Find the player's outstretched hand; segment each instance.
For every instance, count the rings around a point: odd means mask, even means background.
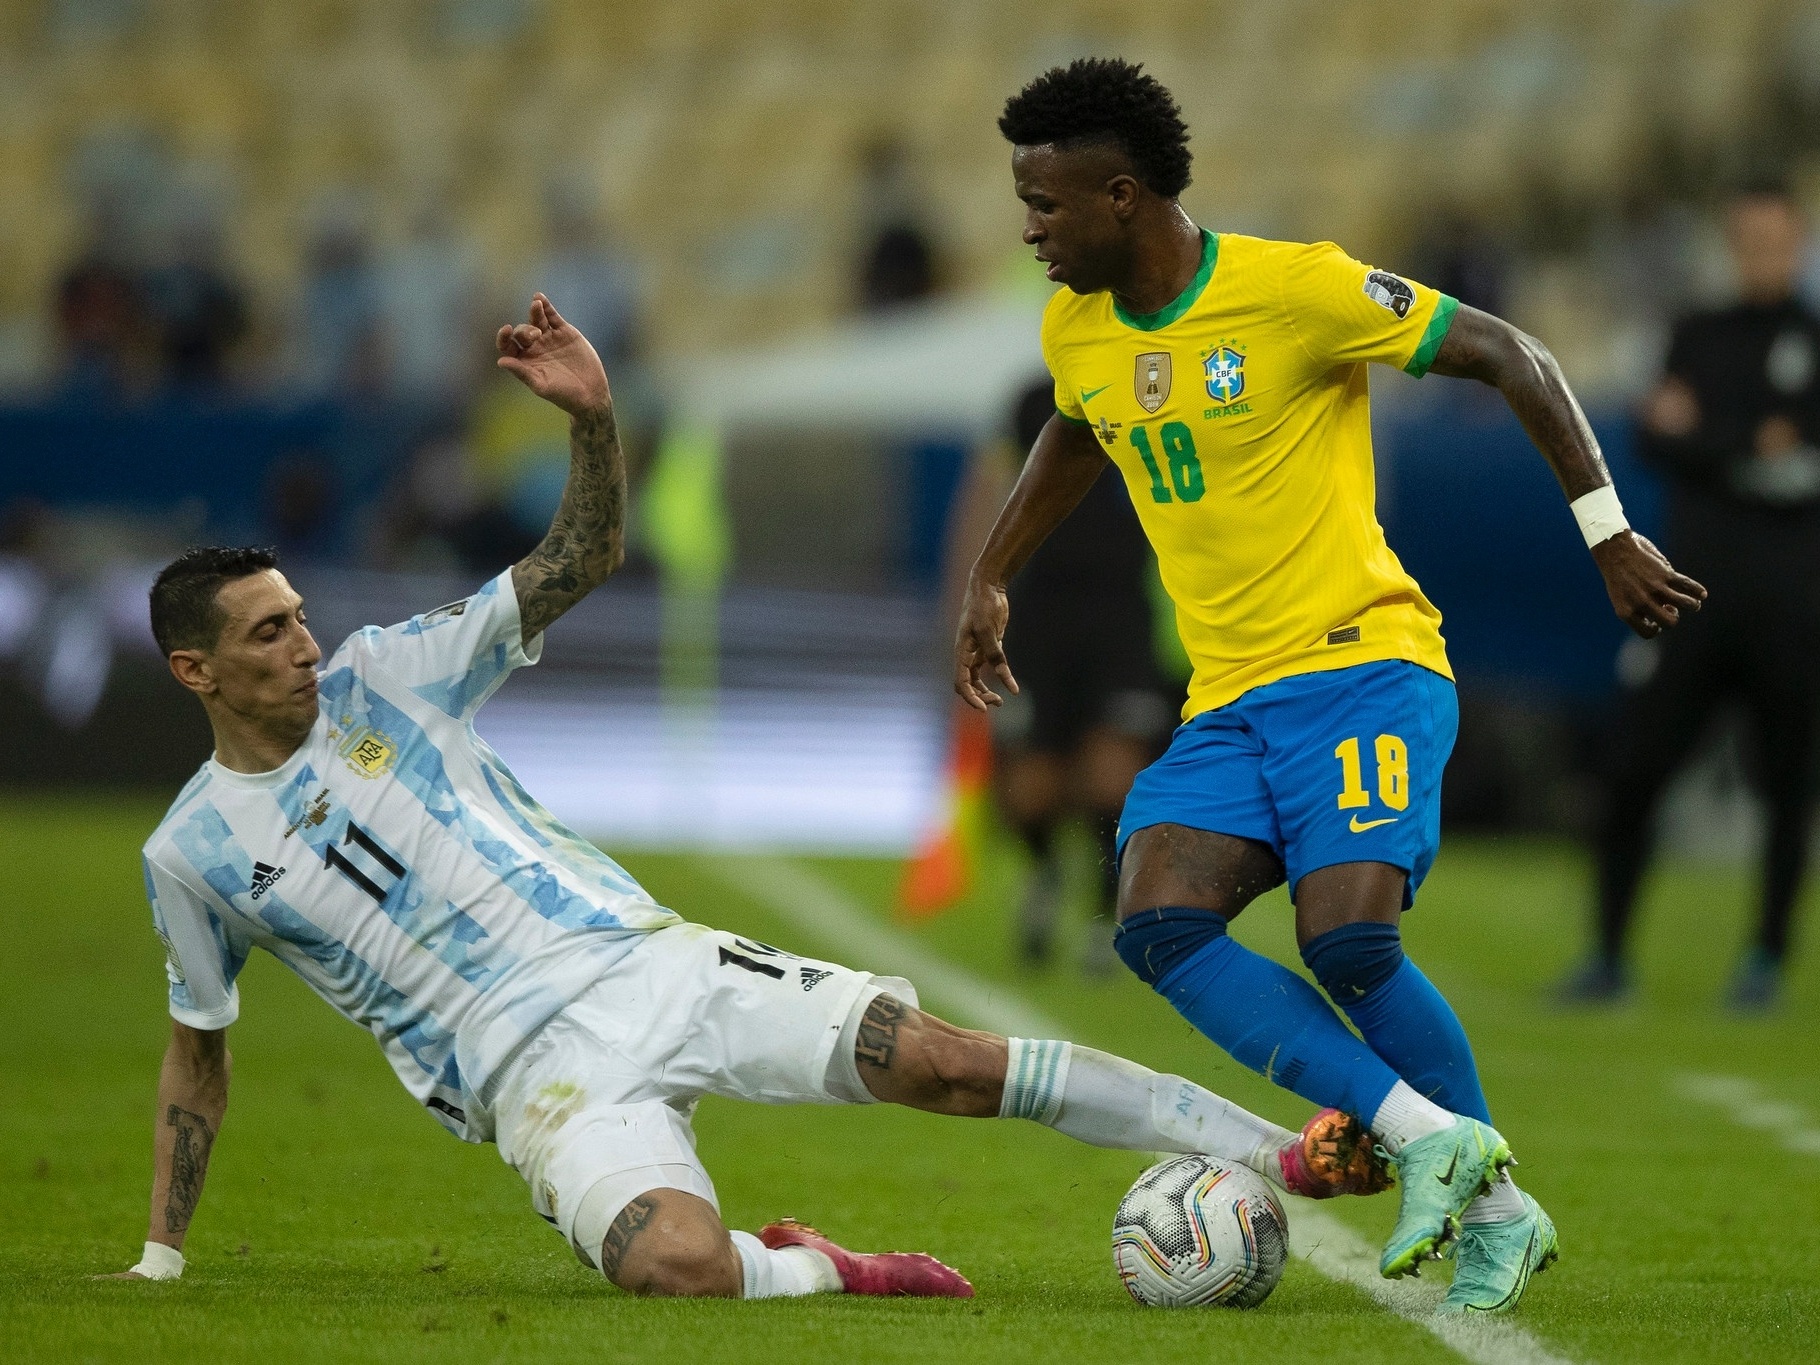
[[[986,679],[989,671],[1014,693],[1019,691],[1003,650],[1002,641],[1009,614],[1007,594],[1002,586],[987,586],[970,583],[962,606],[955,647],[955,691],[971,708],[984,712],[991,706],[1001,705],[1004,699],[992,689]]]
[[[607,377],[599,357],[585,336],[560,316],[546,296],[540,292],[532,297],[527,323],[501,327],[497,334],[498,366],[516,376],[537,395],[573,415],[605,406],[610,400]]]
[[[1703,585],[1676,570],[1651,541],[1633,531],[1625,531],[1594,546],[1591,552],[1604,580],[1616,613],[1642,638],[1654,638],[1663,628],[1678,625],[1683,613],[1697,611],[1708,595]]]

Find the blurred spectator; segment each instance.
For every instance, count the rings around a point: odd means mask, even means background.
[[[865,262],[862,280],[862,305],[866,311],[877,311],[930,296],[935,288],[933,253],[920,228],[908,223],[893,223],[885,226],[874,240]]]
[[[392,389],[404,398],[430,402],[444,401],[459,391],[474,369],[476,354],[489,349],[492,329],[481,320],[476,303],[482,296],[474,249],[465,235],[459,210],[444,194],[431,195],[414,215],[409,239],[385,262],[381,272],[381,305],[384,322],[384,347]]]
[[[570,180],[553,185],[547,199],[547,251],[532,270],[528,285],[513,306],[522,306],[533,291],[543,291],[564,317],[590,339],[611,376],[638,352],[641,286],[635,264],[608,242],[586,188]]]
[[[496,497],[490,495],[476,477],[467,445],[457,436],[443,431],[425,439],[413,450],[381,518],[376,556],[380,567],[410,571],[494,574],[532,550],[543,533],[523,530]]]
[[[1775,1003],[1789,942],[1790,920],[1805,867],[1815,794],[1813,769],[1820,712],[1820,395],[1820,320],[1795,294],[1806,234],[1800,209],[1781,186],[1761,185],[1737,195],[1728,207],[1726,222],[1740,300],[1731,307],[1687,316],[1675,327],[1664,377],[1642,406],[1640,454],[1664,474],[1672,491],[1667,550],[1677,565],[1711,591],[1706,606],[1654,641],[1627,645],[1630,681],[1599,839],[1599,903],[1595,954],[1562,988],[1568,1001],[1593,1002],[1620,998],[1628,991],[1627,936],[1651,846],[1651,822],[1660,796],[1723,702],[1741,702],[1754,742],[1752,777],[1769,807],[1759,931],[1731,986],[1728,1003],[1740,1010],[1761,1010]]]
[[[0,538],[0,664],[9,663],[25,655],[27,644],[37,627],[48,596],[48,590],[42,573],[29,558],[13,553]]]
[[[1500,316],[1505,312],[1509,252],[1505,242],[1466,213],[1456,211],[1437,214],[1429,220],[1412,253],[1417,264],[1413,274],[1427,284],[1469,306]]]
[[[936,292],[936,256],[922,221],[919,196],[915,192],[908,153],[899,141],[887,139],[876,142],[866,153],[861,190],[860,218],[868,227],[868,244],[861,263],[859,287],[861,308],[870,313],[924,298]]]
[[[46,560],[54,533],[52,515],[49,508],[37,498],[15,496],[0,507],[0,556],[18,559]]]
[[[155,331],[165,379],[181,388],[216,389],[227,381],[231,355],[248,332],[249,316],[245,291],[227,268],[221,227],[214,211],[200,203],[182,207],[172,229],[167,260],[148,272],[145,283],[148,312]]]
[[[135,385],[145,373],[149,328],[140,281],[122,259],[104,243],[90,249],[64,273],[57,290],[57,315],[63,356],[61,385],[73,394],[116,394]]]
[[[379,387],[384,377],[380,286],[363,207],[348,196],[331,200],[318,213],[308,245],[293,347],[296,379],[306,391],[322,394],[369,392]]]
[[[94,583],[86,574],[58,573],[53,562],[63,545],[62,529],[50,509],[34,499],[18,498],[0,508],[0,662],[10,663],[25,684],[38,694],[47,714],[65,730],[80,729],[97,708],[112,670],[114,651],[106,613]]]
[[[334,559],[340,551],[337,486],[332,467],[319,451],[304,449],[287,453],[274,462],[268,472],[265,491],[265,539],[277,549],[281,562],[292,563]]]

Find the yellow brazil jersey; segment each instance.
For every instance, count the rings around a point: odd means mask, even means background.
[[[1194,671],[1183,718],[1226,704],[1252,688],[1293,675],[1391,659],[1408,660],[1450,677],[1436,611],[1391,551],[1377,520],[1366,367],[1375,360],[1421,375],[1433,361],[1457,305],[1445,295],[1361,264],[1330,243],[1308,245],[1205,232],[1201,268],[1184,293],[1157,314],[1130,315],[1109,294],[1056,293],[1045,313],[1041,338],[1061,416],[1090,425],[1121,472],[1157,558]]]

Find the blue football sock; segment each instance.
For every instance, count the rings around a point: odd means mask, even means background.
[[[1315,938],[1301,949],[1305,964],[1375,1052],[1414,1089],[1448,1110],[1491,1122],[1468,1038],[1455,1012],[1426,976],[1404,955],[1397,926],[1379,923],[1348,924]]]
[[[1316,1104],[1338,1108],[1370,1120],[1399,1079],[1393,1070],[1353,1034],[1311,984],[1279,964],[1239,945],[1227,935],[1225,917],[1191,907],[1165,907],[1142,912],[1121,923],[1114,944],[1124,961],[1200,1031],[1245,1066]]]

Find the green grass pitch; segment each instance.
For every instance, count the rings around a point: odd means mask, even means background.
[[[698,1116],[701,1149],[734,1227],[794,1213],[856,1247],[929,1249],[968,1272],[980,1294],[968,1304],[823,1299],[749,1304],[635,1301],[585,1271],[529,1208],[525,1189],[492,1150],[453,1142],[400,1091],[373,1045],[262,954],[244,972],[231,1105],[188,1246],[189,1272],[175,1285],[90,1281],[133,1262],[144,1234],[155,1074],[166,1034],[160,955],[143,901],[135,849],[161,812],[156,802],[12,797],[0,802],[0,993],[6,1022],[0,1056],[0,1360],[651,1360],[727,1358],[898,1361],[1457,1359],[1438,1339],[1298,1260],[1260,1310],[1163,1313],[1130,1304],[1109,1267],[1109,1214],[1143,1158],[1086,1149],[1030,1124],[970,1123],[881,1108],[776,1110],[708,1100]],[[1523,1159],[1519,1175],[1559,1222],[1564,1260],[1537,1282],[1516,1321],[1570,1361],[1785,1361],[1820,1354],[1820,1163],[1674,1089],[1687,1073],[1743,1077],[1767,1103],[1755,1118],[1820,1131],[1820,970],[1803,965],[1781,1015],[1759,1023],[1727,1019],[1714,1003],[1745,930],[1750,883],[1742,873],[1673,867],[1653,882],[1643,936],[1643,997],[1619,1014],[1564,1018],[1543,1006],[1541,992],[1577,949],[1587,874],[1577,854],[1549,844],[1452,840],[1406,927],[1412,951],[1455,1002],[1473,1035],[1497,1119]],[[1308,1108],[1227,1061],[1128,975],[1085,982],[1069,967],[1022,975],[1010,963],[1006,917],[1017,861],[998,847],[973,904],[915,932],[932,948],[1021,993],[1083,1040],[1192,1077],[1288,1124]],[[695,857],[627,855],[628,867],[683,914],[820,956],[844,954],[725,887]],[[812,868],[882,916],[897,869],[890,862],[817,860]],[[1239,921],[1240,937],[1281,955],[1291,946],[1280,892]],[[1375,1243],[1394,1216],[1390,1198],[1345,1202],[1336,1211]]]

